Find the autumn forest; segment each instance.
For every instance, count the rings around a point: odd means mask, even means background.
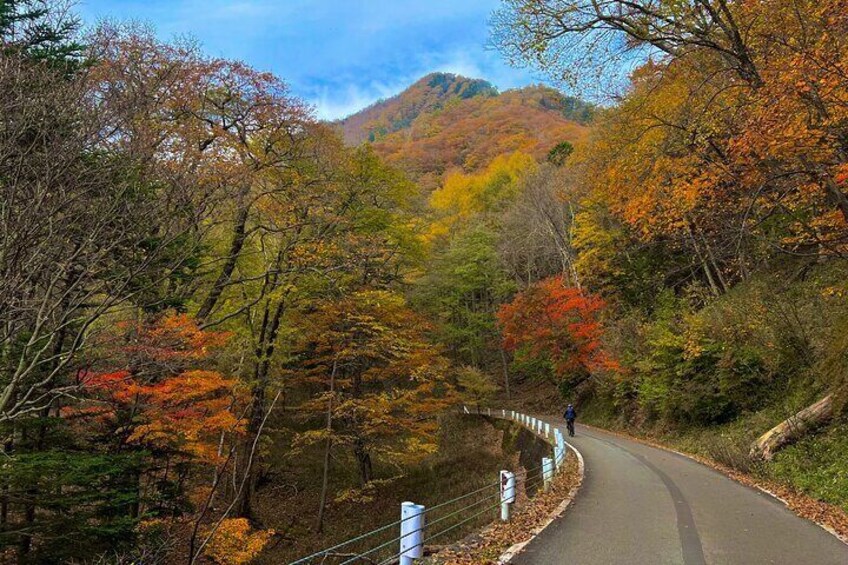
[[[342,120],[324,121],[278,77],[239,61],[211,56],[192,39],[164,41],[146,24],[111,21],[87,28],[65,4],[35,0],[0,1],[0,563],[281,563],[395,518],[397,501],[422,488],[459,494],[473,483],[444,484],[445,468],[476,481],[468,445],[476,432],[449,416],[461,405],[562,412],[562,405],[576,403],[583,421],[659,440],[752,476],[766,477],[843,512],[848,511],[848,4],[843,0],[550,1],[504,0],[489,22],[492,45],[505,60],[544,75],[546,83],[501,91],[484,79],[437,72]],[[811,404],[817,406],[810,425],[757,450],[752,441]],[[455,454],[445,444],[467,441]]]

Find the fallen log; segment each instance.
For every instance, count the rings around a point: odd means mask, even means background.
[[[752,445],[749,453],[752,458],[762,459],[767,461],[772,459],[776,451],[788,444],[794,442],[806,433],[822,425],[832,417],[833,413],[832,395],[828,395],[785,420],[758,438]]]

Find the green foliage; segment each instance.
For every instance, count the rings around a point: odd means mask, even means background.
[[[1,483],[9,498],[39,510],[40,519],[28,525],[16,523],[23,516],[12,514],[5,533],[0,530],[0,548],[18,543],[18,527],[26,527],[30,533],[43,540],[27,558],[27,562],[38,563],[66,562],[70,559],[118,549],[130,545],[134,539],[134,530],[141,517],[133,516],[132,508],[138,504],[140,495],[136,478],[141,468],[144,454],[93,454],[82,451],[49,450],[37,453],[16,454],[3,464],[4,472]]]
[[[660,419],[676,425],[710,425],[728,421],[747,411],[762,407],[769,395],[767,385],[771,384],[773,375],[768,369],[760,351],[743,341],[724,341],[705,320],[708,311],[692,313],[684,301],[666,294],[653,317],[642,325],[643,355],[633,357],[632,366],[636,397],[645,419]]]
[[[559,143],[548,152],[547,161],[558,167],[564,165],[574,150],[573,146],[569,141],[564,141]]]
[[[457,375],[457,383],[461,392],[466,400],[480,406],[492,398],[501,389],[493,380],[491,376],[474,367],[468,366],[464,366],[459,369]]]
[[[498,307],[515,289],[514,283],[507,278],[500,263],[496,250],[497,239],[495,234],[490,228],[478,223],[470,226],[451,240],[446,250],[435,257],[427,273],[416,286],[413,299],[417,307],[433,316],[439,325],[439,339],[448,349],[456,360],[467,365],[480,366],[497,356],[497,332],[495,326],[495,313]]]
[[[778,453],[772,467],[772,471],[775,477],[797,486],[817,498],[840,506],[848,512],[848,459],[845,455],[848,451],[848,423],[843,421],[831,427],[823,433],[807,437]]]
[[[82,53],[83,47],[77,40],[78,33],[81,26],[80,20],[74,15],[61,13],[49,2],[44,0],[0,0],[0,48],[7,53],[22,53],[37,60],[45,60],[52,63],[73,66],[79,59]]]

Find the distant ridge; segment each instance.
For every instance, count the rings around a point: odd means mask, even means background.
[[[381,100],[341,121],[345,142],[356,145],[364,141],[375,141],[390,133],[409,127],[420,114],[434,111],[442,108],[451,101],[471,98],[477,96],[496,96],[499,92],[490,82],[480,79],[471,79],[450,73],[437,72],[429,74],[419,80],[399,94],[385,100]]]
[[[396,96],[378,102],[338,122],[347,143],[354,145],[369,141],[381,155],[391,163],[402,168],[426,189],[431,189],[438,185],[443,174],[450,169],[473,171],[486,166],[497,155],[521,150],[541,160],[551,148],[562,141],[578,142],[584,138],[595,111],[594,106],[543,85],[537,85],[500,92],[488,81],[447,73],[433,73],[424,77]]]

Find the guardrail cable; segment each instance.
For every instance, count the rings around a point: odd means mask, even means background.
[[[388,524],[340,543],[329,548],[324,549],[290,563],[289,565],[298,565],[306,563],[317,557],[326,555],[338,549],[380,533],[396,526],[400,525],[403,520],[399,520]]]
[[[487,512],[494,510],[500,506],[500,501],[496,504],[488,507],[459,522],[440,531],[434,534],[429,537],[425,537],[424,542],[425,543],[434,539],[478,517]]]
[[[487,495],[460,508],[426,523],[424,527],[425,532],[435,525],[464,513],[496,498],[497,502],[443,529],[423,538],[425,543],[443,535],[501,506],[500,489],[495,493]],[[406,519],[400,519],[335,545],[289,563],[289,565],[304,565],[319,557],[326,558],[340,549],[378,534],[400,525]],[[361,559],[366,559],[373,564],[373,559],[367,557],[403,540],[407,536],[419,533],[422,530],[413,530],[382,543],[361,553],[346,553],[347,559],[339,565],[349,565]],[[521,476],[516,476],[516,483],[523,483],[525,492],[531,488],[539,486],[544,480],[543,464],[524,470]],[[428,514],[502,485],[498,481],[425,509],[422,514]],[[378,565],[387,565],[399,557],[403,552],[397,553],[378,563]],[[564,450],[557,462],[564,461],[568,452]]]
[[[500,498],[500,494],[499,492],[494,495],[488,496],[477,501],[460,509],[440,517],[436,519],[426,523],[427,527],[437,524],[445,520],[454,516],[462,513],[494,498]]]
[[[465,494],[455,498],[425,509],[424,514],[426,514],[430,512],[452,504],[458,501],[463,500],[469,497],[486,490],[492,488],[500,486],[500,481],[487,485],[476,490]]]

